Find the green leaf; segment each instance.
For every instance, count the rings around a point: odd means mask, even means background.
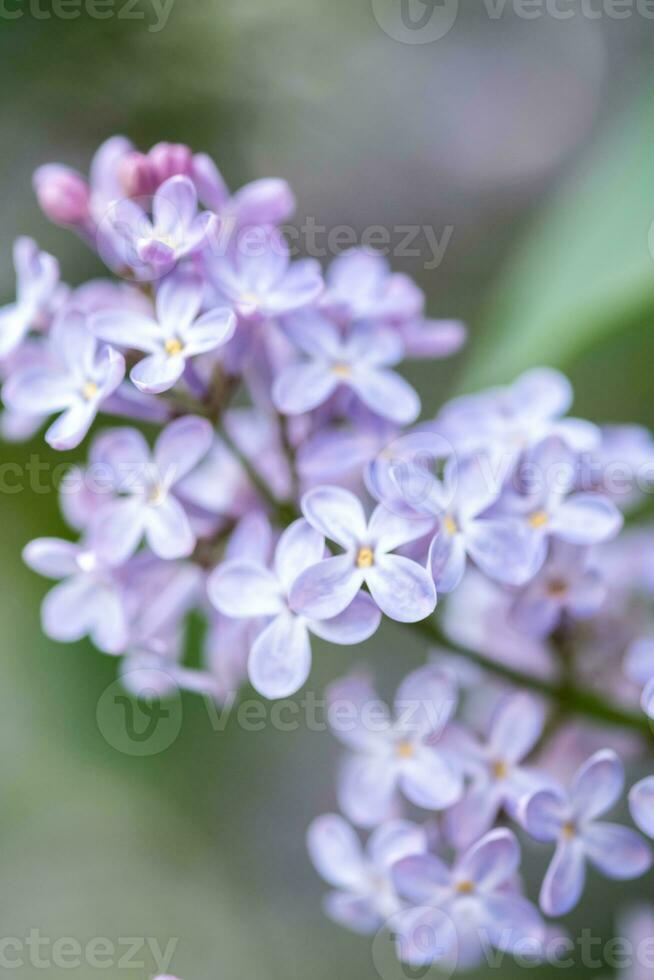
[[[527,367],[543,363],[570,370],[589,349],[636,325],[654,324],[654,190],[654,100],[651,93],[632,115],[614,128],[596,145],[517,251],[492,298],[463,377],[463,387],[468,391],[484,385],[507,382]]]

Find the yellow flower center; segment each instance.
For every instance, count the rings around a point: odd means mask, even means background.
[[[342,363],[335,363],[331,369],[332,373],[338,377],[345,380],[351,377],[351,370],[348,364]]]
[[[398,758],[403,759],[407,759],[412,757],[413,753],[413,747],[411,743],[407,740],[399,741],[396,747],[396,754]]]
[[[505,779],[508,775],[509,770],[508,766],[506,762],[502,760],[498,760],[493,763],[492,768],[492,774],[496,780],[501,780]]]
[[[172,357],[178,355],[182,352],[183,348],[183,344],[179,339],[175,338],[170,338],[165,341],[164,347],[167,354]]]
[[[569,821],[563,825],[562,831],[562,835],[565,840],[571,840],[575,837],[577,828],[573,821]]]
[[[444,517],[443,524],[445,529],[448,534],[453,535],[457,534],[459,530],[456,520],[449,514]]]
[[[356,560],[356,566],[363,569],[372,567],[374,563],[374,552],[370,547],[364,546],[359,549]]]
[[[475,891],[475,887],[474,883],[470,880],[461,880],[456,886],[456,891],[460,894],[464,895],[471,894]]]
[[[84,385],[82,389],[82,396],[86,401],[90,401],[95,398],[98,393],[98,387],[96,383],[92,381],[87,381]]]
[[[528,519],[528,523],[532,528],[537,529],[547,524],[549,519],[547,512],[543,510],[539,510],[530,515]]]

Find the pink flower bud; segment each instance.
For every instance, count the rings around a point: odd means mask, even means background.
[[[176,144],[161,142],[152,147],[148,154],[148,158],[154,170],[157,186],[173,176],[181,175],[190,176],[192,168],[192,153],[189,147],[183,144]]]
[[[38,168],[34,175],[33,184],[40,206],[46,216],[54,223],[60,225],[83,225],[89,217],[89,188],[85,179],[72,169],[56,164],[50,164]]]
[[[126,155],[120,163],[119,172],[119,181],[128,197],[137,197],[151,195],[157,187],[158,182],[153,165],[146,155],[135,151]]]

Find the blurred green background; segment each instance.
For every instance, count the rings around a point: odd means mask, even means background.
[[[0,295],[9,300],[13,286],[10,252],[16,234],[30,234],[61,259],[65,279],[76,284],[99,271],[95,259],[71,236],[46,224],[31,195],[30,174],[39,163],[60,160],[85,169],[95,147],[111,133],[124,133],[144,149],[162,139],[181,141],[213,154],[232,188],[261,176],[286,176],[299,197],[299,222],[308,215],[324,226],[423,225],[453,230],[442,264],[428,271],[424,255],[393,262],[416,277],[428,294],[430,315],[463,317],[472,327],[469,351],[451,363],[410,367],[429,414],[454,390],[509,379],[527,364],[552,362],[569,371],[578,389],[577,412],[598,419],[654,423],[654,264],[648,240],[654,215],[654,23],[635,13],[622,19],[583,16],[520,18],[509,3],[495,19],[479,1],[461,2],[452,31],[433,43],[402,43],[380,25],[383,0],[304,2],[297,0],[177,0],[160,32],[150,2],[141,2],[127,16],[62,18],[48,0],[7,0],[0,14],[0,53],[2,165]],[[305,857],[303,835],[313,815],[334,806],[332,782],[337,749],[329,735],[314,732],[246,731],[233,718],[218,732],[200,698],[183,696],[181,734],[167,750],[145,759],[122,754],[98,728],[95,708],[116,673],[116,663],[82,643],[69,649],[46,641],[39,631],[38,602],[47,587],[21,565],[20,549],[33,536],[65,533],[55,494],[29,491],[3,496],[2,625],[0,868],[0,937],[26,939],[34,928],[52,940],[143,937],[178,940],[171,971],[188,980],[215,978],[400,978],[386,952],[329,924],[320,913],[321,884]],[[386,691],[425,654],[394,629],[358,652],[316,647],[315,691],[358,659],[374,663]],[[623,889],[593,880],[588,902],[569,925],[573,932],[585,925],[608,938],[619,898],[651,895],[651,881]],[[53,458],[40,442],[0,449],[1,462]],[[140,969],[116,962],[101,972],[108,978],[152,976],[156,964],[139,951]],[[26,949],[20,978],[44,976]],[[96,970],[50,968],[47,976],[94,975]],[[534,975],[558,976],[560,971],[544,968]]]

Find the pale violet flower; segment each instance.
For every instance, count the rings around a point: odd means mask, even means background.
[[[440,434],[449,440],[459,453],[473,453],[479,451],[488,453],[508,475],[522,453],[536,446],[549,437],[556,436],[575,452],[589,452],[599,444],[601,435],[598,427],[584,420],[564,417],[572,405],[573,391],[569,380],[558,371],[544,367],[528,370],[509,386],[489,389],[478,394],[462,396],[447,403],[436,418],[436,426]]]
[[[43,629],[47,636],[59,642],[74,642],[88,635],[99,649],[107,653],[118,654],[125,650],[129,636],[128,618],[123,589],[114,564],[109,562],[98,551],[92,539],[77,544],[54,538],[40,538],[29,543],[24,549],[23,558],[31,569],[48,578],[63,580],[50,591],[43,601],[41,612]]]
[[[456,710],[458,695],[450,674],[429,665],[408,675],[396,691],[394,718],[366,678],[354,675],[331,685],[327,693],[330,726],[333,732],[350,750],[341,767],[338,784],[339,803],[346,816],[360,826],[375,826],[395,813],[400,794],[416,806],[431,810],[442,810],[456,803],[463,791],[463,779],[456,753],[441,750],[439,738]]]
[[[132,368],[130,378],[139,390],[150,393],[161,393],[173,387],[182,376],[188,359],[213,350],[225,344],[233,335],[237,320],[227,308],[215,308],[199,316],[204,294],[204,285],[200,277],[192,273],[178,272],[166,278],[158,288],[156,298],[156,319],[124,307],[104,310],[92,315],[89,320],[90,329],[99,337],[118,346],[144,351],[147,355]]]
[[[526,587],[516,599],[511,612],[511,619],[518,629],[536,636],[546,636],[557,627],[563,615],[567,614],[577,620],[587,620],[599,611],[608,594],[607,584],[597,567],[590,562],[588,550],[562,541],[555,541],[545,564],[539,573]],[[651,673],[654,678],[654,662]]]
[[[434,479],[420,504],[421,513],[431,513],[438,518],[438,529],[429,548],[429,566],[437,588],[441,592],[451,592],[459,585],[465,572],[468,556],[486,576],[506,585],[515,586],[523,585],[531,579],[542,562],[537,543],[520,521],[511,515],[488,512],[499,496],[500,490],[493,479],[492,472],[478,455],[462,461],[454,457],[446,461],[443,482]]]
[[[577,905],[584,889],[586,861],[590,861],[605,877],[616,880],[626,880],[639,877],[649,870],[652,860],[650,849],[638,833],[624,826],[598,821],[599,817],[614,806],[622,795],[624,784],[623,764],[612,750],[602,750],[591,757],[576,773],[569,794],[560,789],[541,789],[521,804],[521,821],[528,833],[537,840],[556,843],[556,851],[541,887],[540,902],[543,913],[555,917],[565,915]]]
[[[285,367],[273,383],[273,399],[278,409],[285,414],[293,415],[309,411],[321,405],[341,387],[349,389],[375,414],[399,424],[408,424],[414,421],[420,412],[420,401],[414,389],[399,375],[388,368],[402,360],[404,349],[400,337],[388,328],[376,328],[366,325],[354,326],[344,338],[336,326],[315,313],[292,320],[285,328],[294,345],[307,356],[308,360]]]
[[[16,301],[0,308],[0,358],[6,357],[20,345],[30,330],[42,330],[48,327],[53,314],[61,305],[66,293],[66,287],[59,283],[59,264],[53,256],[39,250],[36,242],[27,237],[19,237],[14,244],[13,254],[16,277]]]
[[[597,493],[574,492],[576,477],[575,457],[560,438],[549,438],[539,445],[525,463],[524,476],[527,493],[507,496],[506,505],[514,512],[522,515],[522,519],[538,543],[543,561],[547,553],[548,541],[553,538],[577,546],[589,546],[605,542],[615,537],[623,527],[623,517],[615,504],[609,498]]]
[[[213,433],[209,421],[193,416],[185,416],[170,423],[159,436],[152,452],[142,434],[131,428],[120,428],[106,431],[95,440],[91,449],[90,460],[98,480],[102,480],[108,500],[102,506],[94,522],[94,538],[100,551],[114,562],[124,561],[133,554],[144,536],[151,549],[158,557],[169,560],[189,556],[195,545],[195,536],[184,508],[173,492],[175,487],[206,455],[212,443]]]
[[[338,644],[357,644],[371,636],[379,626],[380,614],[372,600],[364,594],[354,596],[346,609],[332,618],[320,620],[297,614],[289,599],[295,580],[304,570],[322,559],[324,552],[324,538],[305,521],[300,518],[284,531],[277,546],[272,570],[257,562],[236,559],[226,562],[214,570],[208,582],[209,597],[219,612],[226,616],[242,619],[265,617],[269,620],[253,643],[248,662],[248,670],[251,683],[264,697],[275,698],[290,696],[302,687],[309,675],[311,664],[310,632]]]
[[[537,768],[523,765],[523,760],[531,753],[544,730],[545,714],[542,704],[527,693],[519,692],[502,698],[496,708],[492,718],[486,742],[482,745],[471,739],[466,739],[462,748],[472,775],[471,783],[463,797],[445,816],[448,839],[459,848],[468,846],[491,829],[502,809],[515,814],[517,805],[523,798],[551,782]]]
[[[197,252],[205,246],[216,222],[216,216],[208,212],[198,213],[198,196],[193,182],[186,176],[178,175],[166,180],[155,192],[151,204],[152,218],[138,202],[123,198],[112,202],[100,223],[98,245],[100,253],[113,268],[118,261],[139,277],[156,278],[172,270],[180,260]]]
[[[654,776],[649,776],[632,787],[629,796],[629,804],[632,817],[638,827],[651,838],[654,838]]]
[[[624,663],[624,671],[628,678],[642,688],[641,705],[643,710],[650,718],[654,719],[654,636],[644,636],[633,642],[627,651]]]
[[[212,259],[210,265],[210,278],[219,296],[231,304],[240,317],[251,319],[282,316],[309,305],[322,292],[323,282],[319,265],[315,260],[307,259],[291,263],[289,248],[281,233],[275,228],[256,228],[257,235],[248,240],[240,236],[224,256]]]
[[[421,314],[425,297],[415,283],[407,276],[401,273],[392,273],[386,259],[378,253],[368,250],[356,248],[344,252],[331,262],[326,278],[326,291],[321,304],[342,322],[362,320],[396,323],[414,319]]]
[[[364,849],[356,832],[342,817],[336,814],[326,814],[313,821],[307,832],[307,847],[314,866],[323,879],[335,889],[324,898],[324,910],[332,920],[355,932],[366,934],[376,932],[386,921],[403,907],[393,885],[391,869],[401,858],[426,852],[428,841],[425,829],[406,820],[392,820],[374,829]]]
[[[525,944],[541,946],[545,939],[545,926],[536,908],[512,887],[520,862],[520,847],[514,834],[509,829],[495,829],[457,858],[450,869],[440,858],[430,854],[409,856],[396,863],[393,869],[393,878],[397,891],[412,906],[392,918],[398,958],[416,967],[440,962],[448,968],[471,969],[483,962],[488,945],[507,952],[524,950]]]
[[[293,607],[310,617],[325,618],[335,616],[349,605],[365,583],[378,606],[389,617],[401,622],[412,622],[424,619],[435,609],[436,593],[430,576],[424,567],[411,559],[391,553],[397,548],[424,535],[430,528],[429,522],[403,519],[382,506],[376,507],[368,523],[361,503],[355,495],[339,487],[321,486],[308,491],[302,499],[302,510],[307,521],[319,532],[345,549],[343,554],[324,559],[306,570],[295,582],[291,596]]]
[[[62,413],[47,431],[45,439],[53,448],[62,450],[74,448],[84,439],[103,402],[116,390],[124,377],[125,363],[122,355],[108,346],[100,346],[87,328],[84,316],[75,309],[60,312],[52,327],[48,339],[48,358],[42,363],[29,366],[12,374],[3,389],[3,398],[10,411],[24,415]]]

